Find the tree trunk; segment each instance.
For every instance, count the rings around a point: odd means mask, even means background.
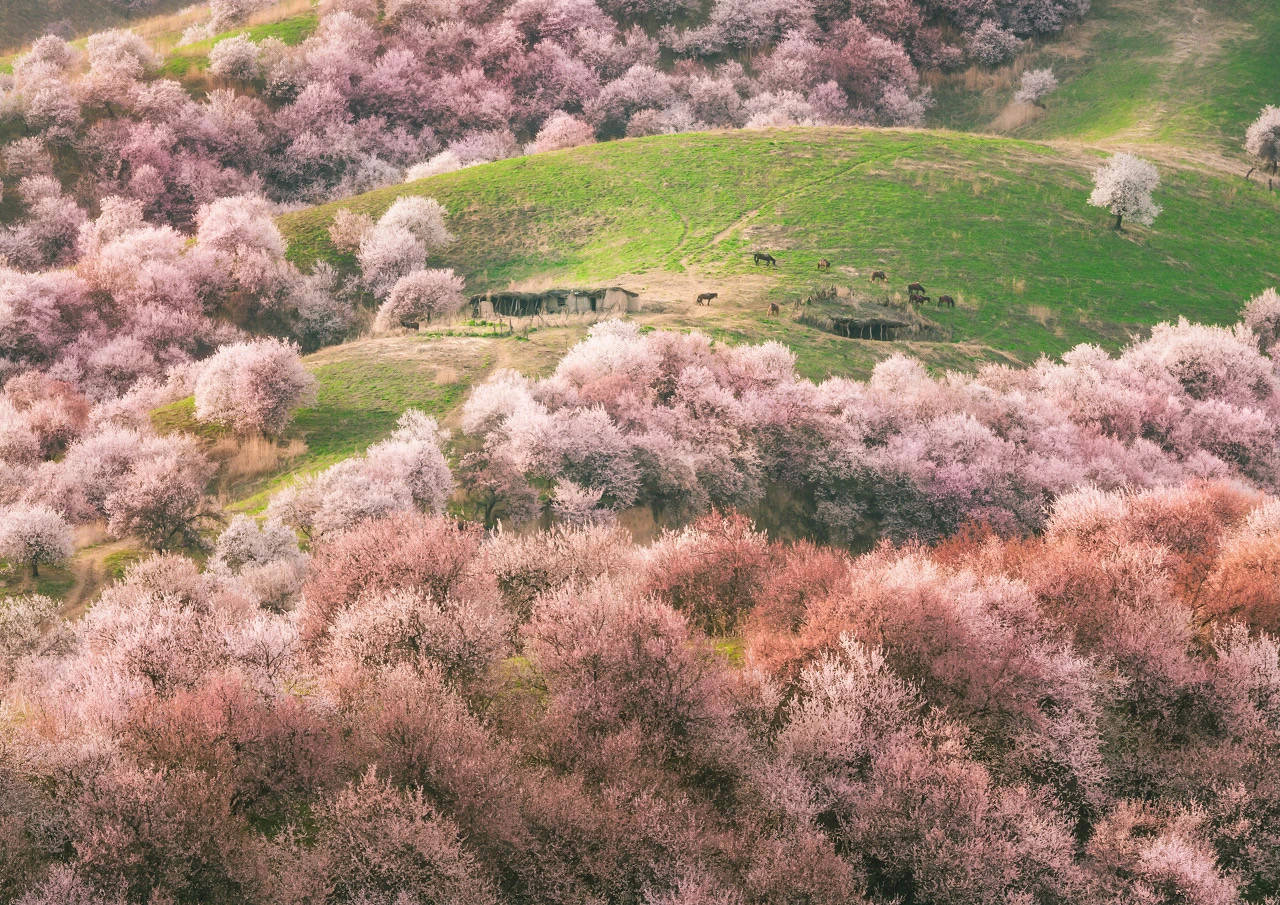
[[[33,579],[39,577],[38,565],[38,561],[33,559],[31,562],[32,574]]]
[[[1114,224],[1113,229],[1118,231],[1121,230],[1122,224],[1122,214],[1116,214],[1116,219]]]

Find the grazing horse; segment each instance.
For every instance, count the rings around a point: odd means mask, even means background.
[[[909,293],[923,294],[925,292],[925,288],[920,282],[912,282],[907,287]]]
[[[932,301],[931,297],[922,294],[912,293],[909,298],[910,303],[919,305],[928,303]]]
[[[403,328],[416,331],[420,329],[420,323],[416,321],[401,320],[399,325]]]
[[[770,253],[756,252],[753,256],[753,263],[756,264],[764,263],[768,266],[776,267],[778,262]]]
[[[775,301],[770,303],[769,314],[776,315],[780,314],[780,309],[779,305]]]
[[[705,292],[698,295],[695,303],[698,305],[709,305],[712,300],[718,297],[718,293],[712,292]]]
[[[877,270],[872,273],[870,277],[871,282],[881,281],[882,282],[887,282],[887,276],[885,272],[881,270]]]
[[[955,299],[949,295],[940,295],[937,302],[940,307],[946,307],[955,308]]]
[[[829,271],[831,265],[828,259],[822,258],[817,265],[817,269],[820,271]]]

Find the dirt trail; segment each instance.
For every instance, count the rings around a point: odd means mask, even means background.
[[[76,581],[64,599],[61,614],[68,619],[76,619],[83,615],[107,582],[105,560],[113,554],[136,549],[136,542],[122,540],[96,545],[80,551],[70,562],[70,569]]]

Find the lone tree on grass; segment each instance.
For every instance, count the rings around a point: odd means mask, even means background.
[[[1015,95],[1015,101],[1044,108],[1043,99],[1058,88],[1058,81],[1052,70],[1048,68],[1035,70],[1029,70],[1023,73],[1019,89]]]
[[[1262,168],[1271,176],[1276,174],[1280,161],[1280,107],[1269,105],[1264,108],[1259,116],[1246,130],[1245,150],[1256,163],[1246,175],[1246,179],[1250,177],[1255,169]],[[1267,185],[1271,187],[1270,177]]]
[[[1144,225],[1151,225],[1162,209],[1152,199],[1152,192],[1159,186],[1159,175],[1154,165],[1148,161],[1126,153],[1117,153],[1094,173],[1094,188],[1088,200],[1090,205],[1108,208],[1115,217],[1114,229],[1121,230],[1124,219],[1128,218]]]
[[[54,564],[65,560],[72,554],[74,547],[72,532],[63,516],[48,506],[35,505],[15,507],[4,514],[0,523],[0,555],[12,562],[30,565],[32,578],[39,578],[39,565],[44,564]]]

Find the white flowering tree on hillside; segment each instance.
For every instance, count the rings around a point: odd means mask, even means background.
[[[1043,99],[1058,88],[1058,81],[1051,68],[1044,69],[1030,70],[1023,73],[1018,91],[1015,94],[1015,101],[1044,108]]]
[[[1280,165],[1280,108],[1269,104],[1262,111],[1258,117],[1246,130],[1245,149],[1255,164],[1246,176],[1251,176],[1255,169],[1262,168],[1270,175],[1274,175]]]
[[[1159,175],[1154,165],[1143,159],[1127,153],[1117,153],[1094,173],[1094,188],[1088,200],[1090,205],[1107,208],[1116,218],[1113,229],[1121,230],[1123,221],[1127,218],[1144,225],[1151,225],[1162,209],[1152,199],[1152,194],[1159,184]]]
[[[59,563],[73,554],[74,546],[71,528],[64,517],[48,505],[17,506],[0,517],[0,555],[14,564],[30,565],[32,578],[39,577],[39,565]]]

